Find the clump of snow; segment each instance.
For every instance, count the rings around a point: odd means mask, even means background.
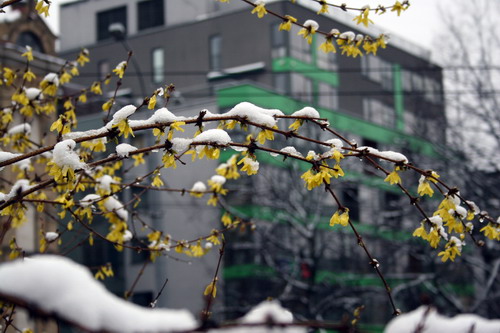
[[[343,144],[342,140],[335,138],[333,139],[327,140],[326,143],[331,145],[332,148],[339,150],[341,150],[343,146]]]
[[[72,140],[78,139],[83,137],[87,137],[101,135],[107,133],[108,133],[112,126],[110,124],[109,129],[106,127],[102,127],[98,129],[93,129],[85,131],[81,131],[71,132],[64,134],[63,135],[63,139],[74,139]]]
[[[99,195],[95,194],[89,194],[87,195],[79,201],[79,204],[80,206],[85,208],[90,206],[102,198]]]
[[[292,313],[282,307],[278,301],[264,301],[250,310],[247,314],[237,321],[243,324],[249,324],[253,325],[262,324],[262,326],[246,327],[238,327],[227,330],[220,330],[220,332],[239,333],[247,332],[256,333],[268,333],[272,332],[293,333],[304,333],[308,330],[303,327],[297,327],[273,328],[269,327],[269,322],[277,324],[293,324],[293,317]]]
[[[369,153],[374,154],[378,154],[379,152],[379,150],[375,148],[368,146],[360,146],[362,147],[358,147],[357,150],[359,152],[367,151]]]
[[[13,164],[14,165],[16,165],[20,170],[27,171],[31,166],[31,162],[30,158],[26,158],[26,159],[19,161]]]
[[[59,81],[58,76],[56,73],[48,73],[43,79],[43,81],[46,81],[52,83],[57,86],[59,85]]]
[[[128,213],[123,204],[117,199],[113,196],[111,196],[104,200],[104,206],[106,210],[111,212],[112,211],[122,220],[126,222],[128,221]]]
[[[500,320],[490,320],[471,314],[463,314],[450,318],[442,316],[433,308],[429,308],[425,306],[422,306],[413,311],[396,317],[389,322],[384,331],[386,333],[405,333],[416,332],[418,327],[423,324],[423,328],[422,332],[429,333],[437,333],[448,332],[461,333],[476,332],[487,333],[500,332]]]
[[[273,117],[279,115],[284,115],[281,111],[274,109],[265,109],[248,102],[242,102],[233,107],[231,110],[224,114],[224,116],[231,116],[240,117],[248,120],[257,124],[270,127],[274,127],[278,121]]]
[[[153,309],[144,308],[123,300],[108,292],[102,284],[95,280],[87,268],[61,256],[47,255],[40,255],[24,260],[17,260],[2,264],[0,268],[0,292],[22,299],[50,313],[54,313],[61,317],[92,331],[127,332],[151,332],[186,331],[195,329],[197,324],[193,316],[187,310]]]
[[[133,239],[133,235],[131,231],[129,230],[125,230],[123,236],[123,241],[126,242],[127,242]]]
[[[0,151],[0,163],[11,159],[21,155],[21,154],[12,153],[8,152]],[[4,167],[0,167],[0,171],[3,170]]]
[[[390,151],[379,151],[377,154],[379,157],[389,159],[394,161],[399,162],[406,164],[408,163],[408,160],[406,156],[398,152]]]
[[[56,240],[59,236],[59,234],[55,232],[46,232],[44,236],[45,238],[48,242],[52,242]]]
[[[211,129],[206,131],[205,131],[196,136],[192,141],[194,143],[204,142],[208,142],[219,145],[224,146],[228,145],[231,141],[231,139],[227,132],[223,130],[219,129]]]
[[[298,117],[317,118],[319,118],[320,117],[319,112],[315,109],[311,107],[305,107],[300,110],[294,112],[291,116]]]
[[[69,139],[60,142],[55,145],[53,152],[53,159],[56,164],[61,168],[67,166],[73,169],[86,169],[86,164],[81,161],[79,156],[74,150],[76,144],[74,140]]]
[[[215,175],[213,176],[212,176],[210,180],[215,183],[222,185],[226,182],[226,178],[223,176],[219,175]]]
[[[173,138],[171,142],[172,142],[172,150],[174,150],[177,154],[181,154],[188,150],[190,145],[191,144],[193,140],[184,138]]]
[[[295,147],[291,146],[288,146],[281,149],[280,152],[286,153],[292,156],[300,157],[304,157],[303,156],[300,152],[297,151]]]
[[[7,195],[5,195],[3,199],[7,201],[7,200],[14,198],[21,193],[26,191],[33,187],[33,185],[29,185],[29,180],[27,179],[20,179],[15,182],[10,191]]]
[[[109,192],[111,191],[111,184],[115,184],[116,182],[111,176],[107,175],[103,175],[103,176],[97,179],[98,184],[97,185],[98,188],[104,190],[104,191]]]
[[[130,116],[137,110],[137,107],[133,105],[126,105],[119,110],[114,113],[112,119],[106,124],[105,128],[109,130],[115,125],[117,124],[121,121],[128,118]]]
[[[194,183],[191,189],[191,191],[196,192],[205,192],[207,189],[206,185],[202,182],[200,181],[198,181]]]
[[[22,133],[29,135],[31,132],[31,125],[27,123],[24,123],[14,126],[8,130],[8,134],[10,135]]]
[[[126,143],[123,143],[116,146],[116,151],[117,155],[124,158],[129,156],[129,153],[134,151],[138,149],[137,148],[131,145]]]
[[[33,88],[25,88],[25,93],[27,97],[30,101],[32,101],[36,99],[41,99],[43,98],[43,94],[42,94],[40,89],[32,87]]]
[[[178,120],[177,116],[176,116],[166,108],[165,107],[157,110],[155,112],[149,119],[151,122],[156,123],[164,123],[173,122]]]
[[[343,39],[345,40],[352,41],[354,40],[356,36],[354,32],[350,31],[345,31],[347,32],[344,32],[339,35],[339,39]]]
[[[303,25],[305,28],[317,30],[319,29],[319,25],[316,21],[312,20],[308,19],[310,20],[306,20]]]

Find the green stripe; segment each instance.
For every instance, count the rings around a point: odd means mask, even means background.
[[[339,79],[338,74],[333,72],[322,69],[313,64],[317,63],[316,62],[316,55],[313,53],[314,61],[312,65],[301,61],[294,58],[288,57],[277,58],[273,59],[272,64],[272,68],[273,72],[297,72],[311,79],[325,82],[333,86],[337,87],[339,84]]]

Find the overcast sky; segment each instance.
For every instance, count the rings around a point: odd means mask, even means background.
[[[446,6],[451,6],[455,0],[410,0],[411,5],[410,9],[403,13],[398,17],[394,12],[389,12],[381,16],[372,15],[375,24],[394,35],[398,35],[407,39],[418,45],[428,49],[432,49],[434,38],[439,32],[441,28],[440,16],[438,7],[446,8]],[[59,15],[59,4],[75,1],[73,0],[61,0],[57,1],[53,1],[53,5],[51,9],[51,15],[48,20],[49,26],[59,35],[58,19]],[[362,6],[367,4],[374,8],[379,4],[383,4],[387,6],[392,4],[395,0],[344,0],[336,2],[340,3],[344,2],[351,6]],[[184,1],[182,0],[165,0],[168,1]],[[214,0],[198,0],[201,1],[216,1]]]

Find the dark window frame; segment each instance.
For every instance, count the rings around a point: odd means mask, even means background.
[[[145,0],[137,3],[137,27],[138,31],[142,31],[148,29],[163,26],[165,25],[164,2],[163,0]]]
[[[96,35],[97,41],[107,40],[113,38],[109,31],[110,25],[114,23],[118,23],[122,24],[125,29],[125,36],[127,33],[127,6],[119,6],[121,7],[116,7],[102,11],[101,11],[96,14],[97,26],[97,37]]]

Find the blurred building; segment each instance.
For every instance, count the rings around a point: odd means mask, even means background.
[[[5,13],[0,13],[0,67],[3,73],[6,66],[16,72],[17,78],[12,86],[1,85],[0,94],[0,102],[2,114],[7,111],[12,103],[11,97],[22,82],[22,77],[26,68],[26,59],[20,55],[27,51],[26,46],[31,46],[33,50],[34,61],[30,62],[30,68],[37,78],[30,83],[26,83],[24,87],[36,87],[46,74],[59,71],[65,62],[55,56],[55,45],[56,37],[40,16],[34,10],[34,1],[21,1],[7,7]],[[43,214],[38,213],[35,208],[29,205],[27,212],[28,220],[18,228],[9,229],[6,223],[8,217],[2,216],[2,229],[0,233],[2,244],[0,260],[3,261],[10,251],[8,243],[15,237],[17,245],[25,251],[24,256],[38,251],[39,245],[40,229],[42,225],[51,230],[55,230],[54,223]],[[45,141],[45,134],[49,132],[50,126],[55,119],[55,113],[50,116],[37,117],[29,121],[30,129],[30,138],[34,143]],[[38,321],[35,327],[28,322],[29,314],[19,308],[14,324],[18,327],[34,327],[38,330],[49,330],[54,328]],[[12,185],[16,180],[16,174],[9,168],[1,171],[0,191],[8,193]],[[8,130],[26,121],[16,112],[12,122],[2,124],[2,130]],[[0,150],[13,152],[12,145],[1,143]]]
[[[278,31],[280,20],[269,15],[261,19],[250,14],[251,8],[240,0],[225,4],[214,1],[187,0],[107,1],[87,0],[61,5],[61,57],[72,58],[84,47],[90,51],[92,62],[82,72],[81,83],[87,84],[109,72],[132,50],[135,61],[130,66],[120,91],[133,102],[141,99],[158,87],[174,82],[177,91],[167,107],[177,115],[188,109],[193,114],[207,107],[213,113],[226,111],[243,100],[263,107],[278,109],[289,114],[307,105],[315,107],[339,132],[360,145],[403,152],[424,167],[439,166],[440,156],[433,143],[445,141],[445,121],[441,68],[430,61],[429,53],[396,36],[392,37],[389,45],[376,56],[370,55],[354,58],[317,51],[322,38],[317,36],[310,47],[296,32]],[[293,183],[297,178],[280,178],[283,173],[272,158],[261,157],[262,177],[248,178],[229,184],[239,195],[228,199],[234,210],[257,222],[257,232],[245,230],[228,237],[237,239],[228,242],[224,271],[225,312],[230,318],[241,314],[251,305],[269,296],[280,299],[296,313],[330,319],[349,310],[363,299],[351,293],[368,294],[376,310],[365,315],[374,322],[381,322],[390,311],[379,281],[358,248],[355,237],[348,231],[331,232],[326,225],[335,205],[320,194],[302,196],[303,183]],[[373,241],[375,257],[389,256],[384,270],[393,286],[414,279],[426,270],[418,254],[405,249],[411,234],[404,226],[414,227],[416,221],[401,209],[406,199],[388,185],[368,167],[353,162],[345,179],[339,183],[337,190],[351,211],[351,216],[367,239],[387,239],[389,243]],[[301,22],[312,18],[318,22],[321,30],[339,29],[378,35],[379,31],[355,26],[351,16],[341,12],[318,16],[315,9],[288,1],[275,1],[265,6],[270,10],[295,17]],[[194,216],[186,216],[190,209],[184,206],[174,214],[175,201],[165,201],[164,197],[155,193],[149,198],[148,209],[157,226],[164,224],[166,233],[194,217],[199,224],[205,223]],[[171,285],[160,304],[175,306],[184,290],[175,288],[176,272],[168,267],[179,263],[170,260],[161,262],[164,267],[153,274],[156,282],[142,285],[140,291],[153,295],[167,276]],[[305,203],[307,198],[316,198],[296,214],[276,202]],[[306,298],[319,305],[316,313],[297,300]],[[188,181],[205,180],[189,171],[183,178]],[[289,164],[290,174],[304,172],[301,166]],[[122,264],[136,271],[138,266],[130,258]],[[166,176],[167,184],[175,184],[178,179]],[[269,185],[275,182],[282,190],[272,191]],[[272,235],[284,244],[282,248],[273,241]],[[290,144],[283,140],[274,143],[283,147]],[[297,147],[304,155],[310,147]],[[196,281],[198,290],[207,281]],[[308,133],[323,139],[322,133]],[[88,115],[90,125],[96,118]],[[234,140],[240,139],[238,133],[234,133]],[[317,249],[327,243],[323,252]],[[75,26],[87,27],[83,29],[71,29]],[[301,196],[292,199],[292,192]],[[323,298],[331,292],[331,299]],[[213,170],[214,165],[203,168]]]

